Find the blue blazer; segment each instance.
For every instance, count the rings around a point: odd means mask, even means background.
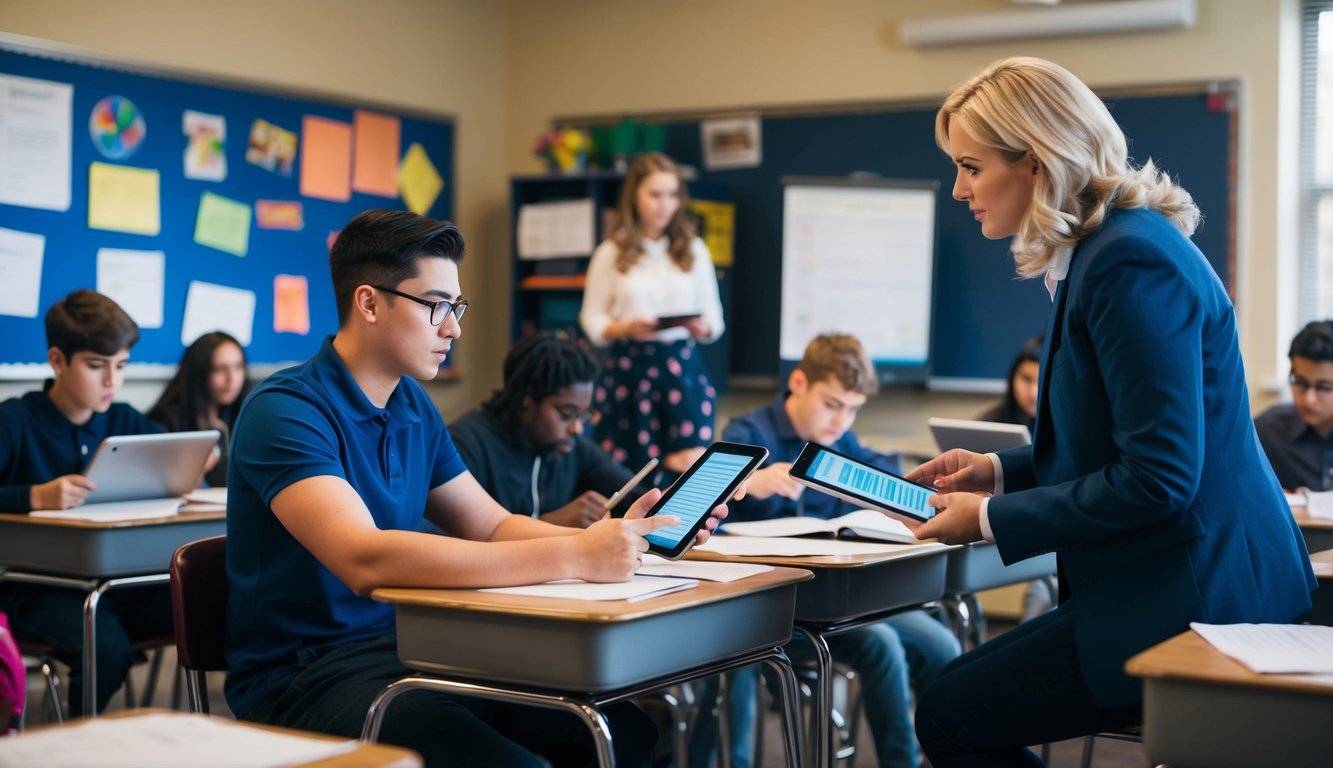
[[[1307,612],[1315,583],[1302,538],[1254,430],[1232,306],[1225,289],[1200,251],[1159,213],[1116,209],[1099,230],[1079,243],[1056,293],[1042,353],[1039,407],[1033,444],[999,453],[1005,493],[989,500],[989,521],[1001,556],[1007,564],[1054,550],[1061,570],[1062,609],[1074,612],[1076,652],[1093,701],[1106,708],[1140,701],[1140,683],[1122,672],[1127,657],[1188,628],[1188,623],[1292,622]]]

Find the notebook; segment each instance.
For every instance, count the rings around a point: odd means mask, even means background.
[[[96,484],[98,490],[88,493],[86,500],[87,504],[152,499],[183,496],[198,487],[208,458],[221,436],[218,430],[199,431],[107,437],[99,446],[84,474]]]
[[[932,417],[928,423],[941,452],[959,448],[979,453],[987,453],[1028,444],[1032,441],[1028,428],[1024,425]]]

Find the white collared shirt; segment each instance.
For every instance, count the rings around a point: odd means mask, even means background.
[[[595,250],[590,261],[580,317],[581,326],[593,344],[603,346],[610,343],[603,332],[612,321],[621,321],[638,316],[651,318],[661,316],[699,313],[710,328],[710,337],[699,340],[708,344],[721,336],[725,328],[715,268],[706,245],[697,237],[690,243],[694,262],[688,272],[681,270],[668,254],[669,239],[665,237],[656,240],[642,239],[643,252],[633,266],[623,274],[614,266],[621,250],[613,240],[606,240]],[[690,338],[690,332],[684,328],[676,327],[661,330],[655,335],[659,341],[674,341]]]

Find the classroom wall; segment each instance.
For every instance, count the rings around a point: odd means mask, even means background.
[[[530,172],[539,167],[528,151],[533,138],[556,116],[640,113],[885,100],[938,100],[991,59],[1020,54],[1040,56],[1062,63],[1095,87],[1231,80],[1240,83],[1236,301],[1252,399],[1261,407],[1278,380],[1285,376],[1285,349],[1295,327],[1293,283],[1296,242],[1295,212],[1298,31],[1296,0],[1198,0],[1198,23],[1193,29],[986,44],[925,50],[908,49],[896,40],[896,22],[905,17],[993,11],[1022,12],[1026,7],[1003,0],[845,0],[817,3],[806,0],[680,0],[671,4],[598,0],[554,4],[538,0],[511,0],[507,19],[509,50],[507,166],[511,172]],[[1227,226],[1220,217],[1209,226]]]
[[[505,157],[506,4],[458,0],[395,0],[379,4],[357,0],[232,0],[222,5],[168,0],[125,0],[112,6],[77,0],[0,0],[0,31],[58,42],[128,59],[324,93],[452,114],[456,118],[457,151],[455,211],[471,251],[462,264],[462,283],[473,304],[458,347],[457,362],[465,377],[457,382],[431,384],[429,390],[446,415],[457,414],[483,397],[495,385],[504,348],[490,342],[507,328],[507,274],[489,268],[488,264],[507,264],[507,193]],[[140,407],[152,406],[163,383],[130,381],[123,398]],[[0,400],[32,388],[33,382],[0,382]],[[337,329],[311,329],[322,334]]]

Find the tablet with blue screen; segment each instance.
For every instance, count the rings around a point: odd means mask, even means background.
[[[866,505],[923,521],[929,520],[938,511],[927,504],[927,499],[937,493],[936,489],[907,480],[897,475],[815,443],[807,443],[788,472],[792,478],[819,491],[842,498],[854,504]]]
[[[657,514],[673,515],[681,519],[678,524],[651,532],[646,537],[651,552],[672,559],[681,557],[693,541],[697,533],[705,524],[712,509],[727,500],[769,454],[763,447],[736,443],[717,442],[711,445],[699,459],[669,488],[645,516],[650,517]]]

